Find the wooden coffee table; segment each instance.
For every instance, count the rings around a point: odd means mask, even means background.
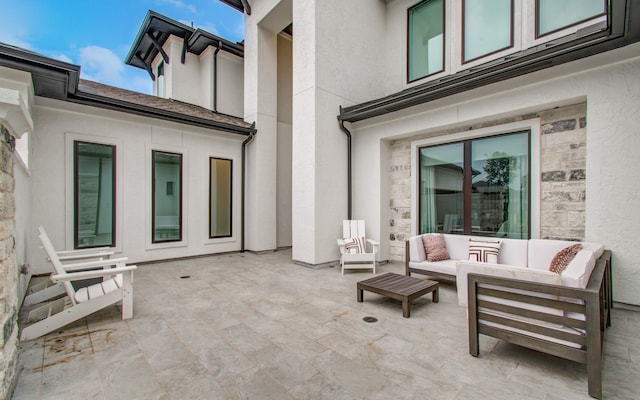
[[[363,291],[366,290],[375,293],[397,300],[402,301],[403,309],[403,317],[410,318],[410,302],[414,299],[426,294],[432,292],[432,301],[435,303],[439,302],[439,286],[438,282],[414,277],[401,275],[393,273],[386,273],[357,283],[357,302],[363,302]]]

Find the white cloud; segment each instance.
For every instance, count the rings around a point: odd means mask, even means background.
[[[52,58],[54,58],[60,61],[73,64],[73,60],[67,56],[63,54],[61,54],[59,55]]]
[[[81,75],[83,79],[87,79],[114,86],[122,87],[123,80],[122,76],[124,69],[124,64],[116,54],[110,50],[99,46],[88,46],[80,49],[79,58],[79,63],[81,66]]]
[[[165,0],[163,1],[178,8],[180,8],[185,9],[193,13],[197,13],[197,10],[195,6],[191,4],[186,4],[182,1],[180,0]]]

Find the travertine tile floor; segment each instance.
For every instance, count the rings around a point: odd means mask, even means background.
[[[356,301],[356,282],[371,276],[369,272],[350,272],[342,276],[338,268],[311,269],[294,264],[289,250],[266,254],[229,254],[139,266],[135,279],[134,319],[120,321],[118,307],[114,306],[44,338],[22,343],[21,357],[22,371],[12,399],[280,399],[588,399],[585,366],[483,337],[479,359],[468,355],[465,308],[458,306],[455,287],[441,284],[439,304],[432,303],[430,294],[413,302],[410,319],[403,318],[400,303],[365,291],[363,304]],[[613,324],[606,336],[603,393],[609,399],[640,399],[640,312],[616,308],[613,313]],[[403,271],[399,262],[379,266],[379,273]],[[364,316],[377,316],[378,323],[364,323]]]

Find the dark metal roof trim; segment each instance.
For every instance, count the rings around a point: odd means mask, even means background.
[[[215,45],[220,42],[224,43],[226,51],[240,57],[244,57],[244,46],[238,43],[234,43],[203,30],[199,28],[195,29],[156,12],[149,10],[143,22],[128,54],[125,59],[126,64],[148,71],[151,77],[155,79],[150,66],[159,53],[163,56],[164,62],[169,63],[168,57],[162,47],[171,35],[184,39],[181,56],[181,63],[185,62],[187,52],[199,55],[210,45]]]
[[[251,127],[247,122],[246,127],[220,122],[156,108],[128,102],[83,91],[78,91],[77,93],[69,97],[67,101],[79,104],[117,111],[148,117],[196,126],[209,129],[213,129],[240,135],[248,136],[256,129]]]
[[[221,49],[229,53],[242,58],[244,57],[244,46],[238,43],[234,43],[218,36],[197,28],[188,40],[188,48],[189,52],[194,54],[199,55],[209,46],[218,47],[222,43]]]
[[[126,64],[142,69],[146,69],[145,64],[150,65],[159,52],[157,47],[152,42],[151,37],[162,47],[171,34],[172,35],[183,38],[192,34],[194,29],[186,25],[151,10],[150,9],[147,13],[129,52],[125,59]]]
[[[245,12],[245,2],[248,6],[247,14],[251,16],[251,11],[250,6],[246,0],[219,0],[222,2],[243,13]]]
[[[65,101],[160,119],[247,136],[253,132],[251,126],[240,118],[233,117],[203,109],[199,113],[203,116],[197,116],[198,112],[184,113],[161,107],[155,107],[124,100],[117,98],[98,94],[98,90],[90,86],[88,81],[83,81],[83,86],[79,87],[80,66],[63,62],[26,50],[0,43],[0,66],[27,72],[31,74],[34,90],[36,96]],[[169,100],[134,92],[129,95],[128,91],[101,84],[93,83],[95,87],[111,88],[110,92],[121,91],[128,93],[120,94],[121,98],[131,98],[131,95],[138,96],[147,96],[161,102]],[[216,120],[206,117],[207,113],[215,116]]]
[[[448,76],[413,87],[379,99],[343,108],[338,116],[339,121],[355,122],[401,110],[480,87],[604,52],[628,45],[640,41],[640,5],[630,0],[611,0],[610,5],[608,27],[595,26],[602,29],[594,33],[587,29],[579,31],[575,34],[534,47]]]
[[[76,91],[80,74],[80,66],[53,59],[42,55],[7,44],[0,43],[0,66],[2,66],[32,73],[32,77],[35,95],[55,98],[64,99],[67,93]]]

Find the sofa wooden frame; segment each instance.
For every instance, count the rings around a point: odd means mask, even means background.
[[[435,280],[451,282],[456,283],[456,275],[452,275],[416,268],[411,268],[409,264],[410,260],[410,249],[409,240],[405,240],[405,275],[411,276],[411,273],[416,273],[429,276]]]
[[[587,365],[588,392],[591,397],[602,398],[602,354],[605,329],[611,325],[612,289],[611,252],[606,250],[598,260],[585,289],[554,285],[468,273],[468,305],[469,353],[476,358],[479,354],[479,335],[484,334],[525,347],[581,363]],[[548,313],[506,304],[505,301],[513,301],[532,305],[534,309],[541,306],[562,311],[561,315],[553,315]],[[573,328],[574,333],[542,326],[552,324]],[[585,316],[584,320],[570,317],[570,313],[577,313]],[[559,341],[570,342],[577,347],[558,343]]]

